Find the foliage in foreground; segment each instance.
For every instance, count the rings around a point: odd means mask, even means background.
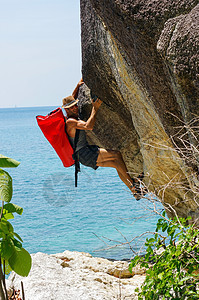
[[[2,201],[2,205],[0,208],[0,299],[7,299],[7,295],[5,283],[5,274],[9,274],[13,270],[18,274],[22,276],[28,276],[31,266],[31,256],[22,246],[23,241],[19,235],[15,232],[13,226],[8,220],[10,219],[14,219],[14,213],[21,215],[24,209],[14,204],[10,203],[12,196],[13,190],[12,183],[12,179],[8,172],[2,169],[1,168],[16,167],[20,164],[17,161],[6,157],[0,154],[0,199]],[[3,203],[6,202],[6,204]]]
[[[140,292],[137,288],[138,295],[138,299],[154,300],[159,299],[199,299],[199,233],[197,228],[194,228],[194,225],[188,225],[188,219],[186,220],[182,218],[177,218],[173,220],[167,219],[164,212],[162,216],[158,221],[156,231],[154,234],[154,238],[146,239],[147,253],[144,257],[135,256],[129,266],[130,273],[133,267],[139,263],[141,267],[146,267],[146,279],[142,286]]]

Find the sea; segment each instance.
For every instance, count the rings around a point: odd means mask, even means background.
[[[64,250],[87,252],[94,256],[98,256],[116,260],[123,259],[129,259],[137,253],[143,253],[146,232],[153,232],[156,227],[156,223],[159,216],[153,213],[153,203],[145,199],[137,201],[119,178],[115,169],[109,168],[99,168],[95,170],[81,165],[81,171],[78,177],[78,188],[74,183],[75,174],[74,165],[66,169],[52,147],[45,138],[37,124],[36,115],[46,115],[57,107],[30,107],[26,108],[0,108],[0,154],[16,159],[21,164],[16,168],[5,169],[13,177],[13,196],[11,202],[24,208],[22,215],[16,215],[11,222],[15,230],[23,240],[23,247],[31,253],[42,252],[50,254],[63,252]]]

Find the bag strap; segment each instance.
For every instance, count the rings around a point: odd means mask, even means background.
[[[73,157],[75,161],[75,187],[77,187],[78,172],[80,172],[80,164],[78,158],[78,156],[76,152],[77,142],[78,142],[80,130],[78,129],[76,129],[76,131],[74,143],[74,150],[73,148],[74,152]],[[66,125],[66,120],[64,117],[65,123],[65,131],[68,136],[67,132]]]
[[[74,143],[74,151],[75,167],[75,187],[77,187],[78,172],[80,172],[80,164],[78,158],[78,156],[76,152],[77,143],[79,139],[79,135],[80,131],[79,129],[76,129],[76,131]]]

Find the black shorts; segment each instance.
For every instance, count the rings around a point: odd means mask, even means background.
[[[99,167],[97,166],[96,165],[97,160],[99,153],[99,147],[95,145],[88,145],[77,151],[77,156],[79,160],[80,163],[84,165],[92,168],[96,170]]]

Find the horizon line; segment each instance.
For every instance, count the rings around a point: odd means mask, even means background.
[[[55,106],[60,107],[62,106],[60,105],[61,106],[53,105],[38,105],[34,106],[14,106],[4,107],[0,107],[0,109],[13,109],[17,108],[15,109],[20,108],[31,108],[35,107],[35,108],[39,107],[37,108],[42,107],[57,107]]]

